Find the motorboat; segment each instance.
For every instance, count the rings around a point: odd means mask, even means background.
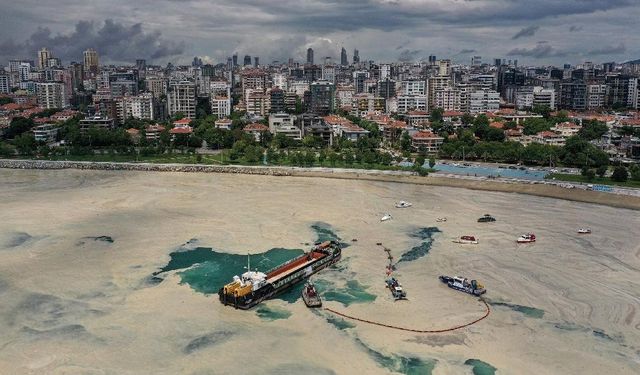
[[[477,220],[479,222],[494,222],[497,220],[494,217],[488,214],[485,214],[485,215]]]
[[[536,241],[536,237],[535,234],[531,233],[527,233],[529,234],[524,234],[520,236],[517,240],[517,243],[532,243]]]
[[[393,277],[390,278],[386,280],[386,284],[387,288],[389,288],[395,301],[396,300],[406,299],[406,293],[402,287],[402,286],[398,280]]]
[[[390,220],[393,218],[391,214],[386,214],[379,220],[382,222]]]
[[[577,231],[578,234],[591,234],[592,232],[590,228],[579,228]]]
[[[483,285],[479,284],[476,280],[469,280],[466,278],[459,276],[449,277],[451,276],[439,276],[439,279],[449,287],[475,296],[479,296],[487,292]]]
[[[468,236],[464,235],[466,236],[461,236],[460,238],[453,241],[454,243],[465,244],[478,244],[478,240],[473,236]]]
[[[436,222],[446,222],[447,220],[447,218],[445,217],[441,217],[443,218],[438,218],[437,217]]]
[[[412,206],[412,203],[404,201],[400,201],[395,204],[396,209],[397,208],[408,208]]]

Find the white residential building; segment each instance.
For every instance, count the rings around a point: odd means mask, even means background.
[[[587,109],[592,110],[602,108],[606,106],[607,95],[607,91],[608,87],[606,84],[587,84]]]
[[[477,91],[470,93],[469,98],[469,113],[478,113],[493,112],[499,109],[500,100],[500,96],[498,92],[491,90],[485,90],[481,91]]]
[[[291,114],[283,113],[275,113],[269,115],[269,130],[273,135],[279,134],[283,134],[291,138],[298,140],[302,139],[302,132],[300,128],[296,126],[296,116]]]
[[[40,142],[44,142],[48,143],[55,142],[58,133],[58,129],[55,125],[51,124],[45,124],[34,127],[33,130],[35,141]]]
[[[169,86],[169,90],[167,96],[169,115],[173,116],[178,113],[182,113],[188,119],[196,119],[196,86],[193,82],[187,81],[182,81],[180,82],[172,82]]]
[[[39,106],[43,108],[49,109],[56,108],[64,108],[68,106],[68,104],[65,99],[64,84],[59,82],[46,82],[42,83],[37,83],[36,86],[37,101]]]
[[[231,112],[231,101],[230,97],[226,96],[215,96],[210,98],[211,110],[211,114],[216,116],[219,118],[224,118],[230,116]]]
[[[433,108],[441,108],[445,111],[460,111],[461,107],[461,94],[459,90],[450,87],[446,87],[435,91],[434,106]]]
[[[422,80],[403,80],[400,84],[399,94],[408,95],[426,95],[426,81]]]
[[[427,111],[427,95],[398,95],[397,98],[397,113],[402,114],[407,113],[413,111]]]
[[[156,118],[154,111],[154,99],[153,94],[149,92],[134,96],[130,96],[126,95],[121,98],[120,103],[120,108],[119,118],[123,121],[129,118],[132,118],[148,120],[155,120]]]

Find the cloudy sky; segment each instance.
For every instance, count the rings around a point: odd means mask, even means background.
[[[84,0],[0,0],[0,64],[6,64],[9,58],[36,58],[36,51],[45,46],[64,61],[81,60],[82,50],[92,47],[98,50],[102,62],[131,63],[141,57],[158,64],[190,62],[196,54],[213,63],[224,62],[232,54],[259,56],[263,63],[275,60],[285,61],[290,57],[303,61],[308,47],[314,48],[316,61],[325,56],[338,57],[342,46],[348,50],[350,58],[354,48],[359,48],[361,58],[379,61],[422,60],[431,54],[465,63],[474,55],[481,55],[486,62],[501,57],[533,65],[631,60],[640,58],[640,35],[637,24],[640,17],[640,0],[314,0]]]

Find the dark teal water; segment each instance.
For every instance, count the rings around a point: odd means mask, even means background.
[[[414,232],[410,233],[410,237],[420,239],[422,242],[418,245],[413,247],[408,251],[402,254],[398,262],[398,263],[403,262],[412,261],[423,257],[427,255],[431,248],[434,241],[434,234],[442,232],[436,227],[429,227],[425,228],[421,228]]]
[[[356,338],[356,342],[362,346],[368,355],[372,358],[382,367],[394,372],[409,375],[430,375],[435,367],[435,360],[425,360],[415,357],[408,357],[400,356],[395,354],[385,355],[371,348],[362,342],[360,339]]]
[[[320,294],[323,300],[341,302],[345,307],[355,303],[362,303],[371,302],[376,299],[376,295],[367,292],[368,286],[362,285],[356,280],[348,280],[343,287],[338,287],[334,282],[322,279],[318,279],[314,282],[317,287]]]
[[[488,303],[493,306],[497,306],[506,307],[512,310],[523,314],[527,316],[532,318],[541,319],[544,315],[544,310],[539,309],[532,307],[520,305],[501,302],[495,302],[487,300]]]
[[[472,366],[472,370],[474,375],[494,375],[497,369],[491,365],[487,363],[477,359],[467,359],[464,364],[467,365]]]
[[[335,327],[340,330],[345,330],[350,328],[354,328],[356,325],[342,318],[333,316],[332,317],[331,315],[326,317],[327,322],[331,324]]]
[[[270,307],[263,304],[256,309],[257,314],[262,320],[272,321],[282,319],[286,319],[288,318],[293,314],[289,311],[281,308],[275,307]]]

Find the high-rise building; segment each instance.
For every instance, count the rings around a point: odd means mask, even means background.
[[[87,49],[83,54],[84,58],[84,67],[86,73],[90,73],[97,74],[99,65],[98,53],[92,48]]]
[[[346,49],[343,47],[341,51],[341,64],[342,66],[346,66],[348,65],[348,61]]]
[[[436,56],[434,55],[430,55],[428,58],[429,65],[431,66],[435,66],[437,61]]]
[[[238,56],[239,55],[235,54],[232,56],[233,66],[234,68],[238,66]]]
[[[42,48],[38,53],[38,69],[42,70],[46,68],[48,63],[48,61],[52,56],[50,51],[46,48]]]
[[[617,75],[613,75],[606,78],[606,83],[608,87],[608,106],[613,107],[631,108],[636,109],[638,108],[638,78],[636,77]]]
[[[6,94],[10,93],[10,76],[6,74],[0,74],[0,94]]]
[[[135,96],[125,96],[121,98],[118,104],[119,119],[122,123],[129,118],[133,118],[147,120],[155,120],[157,119],[154,112],[155,107],[154,104],[154,99],[152,93],[145,93]]]
[[[144,59],[137,59],[136,61],[136,65],[138,72],[138,77],[141,79],[145,79],[146,75],[146,60]]]
[[[355,88],[355,92],[356,94],[365,92],[365,82],[369,77],[369,72],[365,70],[360,70],[362,71],[357,71],[353,72],[353,80]]]
[[[353,63],[356,64],[358,64],[360,61],[359,50],[355,49],[354,50],[353,59]]]
[[[307,64],[312,65],[314,64],[314,51],[312,48],[308,48],[307,51]]]
[[[249,55],[245,55],[244,58],[243,65],[246,66],[250,66],[252,61],[251,56]]]
[[[57,82],[46,82],[42,83],[36,83],[36,92],[38,105],[43,108],[49,109],[58,108],[58,109],[67,107],[67,103],[65,99],[64,88],[63,83]]]
[[[311,96],[310,111],[313,113],[321,115],[325,115],[333,112],[335,104],[335,87],[332,83],[325,81],[319,81],[311,83],[310,87]]]
[[[254,58],[254,67],[258,68],[260,64],[259,63],[259,57],[257,56],[255,57]]]
[[[196,115],[196,87],[195,83],[188,81],[182,81],[180,82],[172,82],[169,86],[169,90],[167,95],[169,115],[173,116],[178,113],[182,113],[187,119],[195,119]]]
[[[480,56],[473,56],[471,60],[471,65],[474,66],[481,66],[482,64],[482,57]]]
[[[167,91],[167,82],[164,78],[148,77],[145,81],[145,86],[147,91],[151,92],[155,98],[159,98],[163,95],[166,95]]]

